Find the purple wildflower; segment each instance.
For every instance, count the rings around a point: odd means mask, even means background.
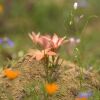
[[[1,43],[4,48],[9,47],[14,47],[14,42],[8,38],[6,37],[4,38],[0,38],[0,45]]]
[[[89,92],[83,92],[79,93],[78,97],[82,98],[83,97],[89,98],[90,97],[93,95],[92,91],[87,91]]]
[[[0,44],[2,44],[3,40],[4,39],[0,38]]]
[[[10,47],[14,47],[14,42],[12,40],[8,39],[7,38],[7,42]]]
[[[88,7],[88,1],[86,0],[77,0],[78,3],[80,8],[84,8]]]

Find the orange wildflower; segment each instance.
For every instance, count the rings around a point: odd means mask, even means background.
[[[87,100],[87,98],[85,97],[81,97],[83,98],[77,98],[74,100]]]
[[[47,93],[51,95],[57,92],[58,88],[58,85],[54,83],[47,83],[45,87]]]
[[[4,8],[2,4],[0,4],[0,14],[2,14],[4,10]]]
[[[14,71],[10,69],[5,69],[4,72],[4,74],[7,78],[12,80],[13,79],[17,78],[19,76],[20,72],[18,71]]]

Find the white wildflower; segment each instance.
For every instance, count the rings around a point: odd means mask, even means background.
[[[71,26],[73,22],[71,21],[69,23]]]
[[[74,4],[74,9],[76,10],[78,7],[78,3],[76,1]]]

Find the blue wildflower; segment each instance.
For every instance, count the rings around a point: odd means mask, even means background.
[[[83,92],[79,93],[78,97],[82,98],[83,97],[89,98],[90,97],[93,95],[92,91],[87,91],[89,92]]]
[[[3,40],[4,39],[0,38],[0,44],[2,44]]]
[[[7,41],[7,42],[10,47],[14,47],[14,42],[8,38]]]
[[[0,38],[0,45],[1,43],[4,48],[9,47],[14,47],[14,42],[8,38],[6,37],[4,38]]]

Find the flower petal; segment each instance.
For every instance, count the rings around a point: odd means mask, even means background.
[[[57,35],[55,33],[52,38],[53,43],[56,45],[57,44],[59,39]]]
[[[39,44],[41,44],[44,48],[45,49],[52,47],[51,46],[50,38],[49,38],[45,36],[41,36],[39,40]]]
[[[14,71],[10,69],[5,69],[4,72],[4,74],[7,78],[12,80],[13,79],[17,78],[19,76],[20,72],[18,71]]]
[[[36,43],[38,42],[40,35],[40,34],[39,32],[36,36],[35,32],[32,32],[32,34],[29,33],[29,36],[32,41]]]
[[[44,57],[45,56],[41,53],[42,54],[37,54],[36,56],[36,60],[39,61],[43,59]]]
[[[58,88],[59,88],[57,84],[53,83],[47,83],[45,87],[47,93],[51,95],[57,92]]]
[[[48,50],[47,55],[51,56],[55,56],[57,54],[55,52],[49,51]]]

